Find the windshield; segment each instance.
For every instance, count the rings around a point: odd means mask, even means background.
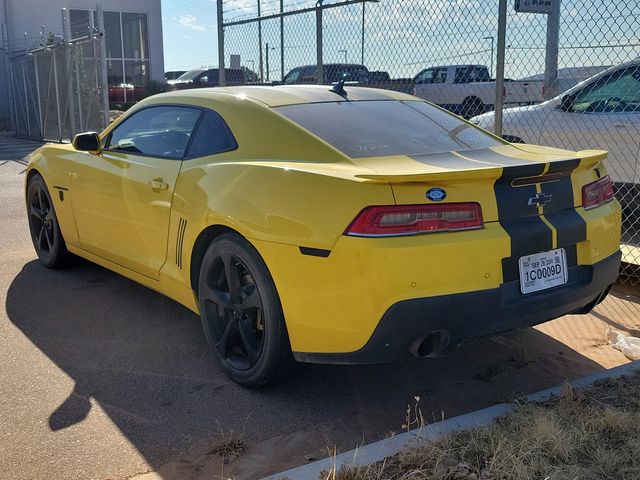
[[[179,76],[177,80],[192,80],[196,79],[199,75],[203,73],[204,70],[191,70]]]
[[[311,132],[352,158],[375,156],[406,155],[414,155],[484,148],[502,145],[497,139],[454,116],[444,112],[422,101],[358,101],[306,104],[285,106],[276,108],[278,112]]]

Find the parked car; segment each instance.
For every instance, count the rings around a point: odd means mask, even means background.
[[[493,109],[495,99],[496,85],[487,67],[483,65],[447,65],[431,67],[421,71],[414,78],[414,94],[464,117],[469,118]],[[504,100],[505,104],[532,104],[542,101],[543,81],[519,81],[507,80],[505,84]]]
[[[140,100],[146,97],[146,92],[145,87],[131,84],[121,83],[117,85],[108,85],[108,93],[109,105],[135,102]]]
[[[325,84],[332,84],[343,80],[349,83],[368,83],[370,75],[368,69],[364,65],[352,64],[323,64],[323,76]],[[294,68],[286,74],[282,82],[283,85],[300,84],[317,84],[317,65],[307,65]]]
[[[397,91],[405,93],[412,93],[414,85],[412,79],[401,78],[399,79],[392,79],[387,71],[369,71],[366,66],[355,64],[324,64],[324,84],[333,84],[343,80],[347,84],[353,86],[364,86],[374,88],[379,88]],[[286,75],[281,83],[286,85],[295,84],[317,84],[317,79],[316,72],[317,68],[315,64],[306,66],[297,67],[292,70]]]
[[[416,97],[396,92],[358,87],[284,86],[280,87],[236,87],[157,94],[138,103],[101,133],[77,134],[72,144],[48,144],[35,151],[26,170],[26,205],[32,241],[42,265],[59,268],[70,252],[79,255],[173,298],[200,315],[207,342],[225,374],[240,384],[255,388],[284,377],[292,361],[357,364],[395,361],[410,352],[423,358],[473,338],[541,323],[568,313],[586,313],[605,298],[619,271],[620,205],[613,199],[602,150],[569,151],[537,146],[512,145]]]
[[[640,234],[637,230],[638,213],[640,209],[640,119],[640,60],[635,60],[605,70],[549,101],[537,105],[520,108],[506,109],[503,113],[503,136],[511,142],[539,143],[573,150],[584,144],[591,143],[609,151],[609,174],[615,184],[616,195],[623,208],[623,243],[633,245],[640,245]],[[473,123],[488,130],[494,130],[495,114],[491,112],[471,119]],[[640,255],[637,251],[630,259],[629,263],[639,263]]]
[[[219,68],[211,69],[196,69],[186,72],[177,79],[169,83],[172,89],[202,88],[219,86]],[[243,70],[239,69],[225,69],[225,78],[227,86],[240,85],[245,85],[245,76]]]
[[[570,89],[579,83],[590,78],[611,67],[611,65],[603,65],[599,66],[564,67],[557,70],[557,92],[562,92]],[[537,74],[521,78],[520,81],[533,81],[537,82],[544,81],[545,76],[544,73]]]
[[[172,83],[170,82],[177,79],[182,75],[187,72],[185,71],[168,71],[167,73],[166,71],[164,77],[167,82]]]

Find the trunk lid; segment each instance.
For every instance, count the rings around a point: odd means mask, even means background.
[[[581,205],[581,186],[598,178],[595,170],[607,153],[600,151],[574,152],[543,147],[503,145],[495,148],[410,156],[380,157],[357,159],[358,163],[374,172],[356,175],[360,178],[390,183],[397,204],[411,204],[432,203],[427,194],[432,189],[439,189],[445,192],[444,202],[465,202],[476,201],[481,205],[485,222],[504,221],[550,214],[566,210],[572,210]],[[601,175],[605,174],[602,165],[598,169]]]

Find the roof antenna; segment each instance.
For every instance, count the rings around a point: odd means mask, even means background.
[[[344,78],[338,82],[334,85],[331,87],[330,91],[339,95],[342,97],[346,98],[347,97],[347,93],[344,88],[344,84],[345,84]]]

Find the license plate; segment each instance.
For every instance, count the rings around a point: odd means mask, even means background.
[[[520,284],[522,293],[526,294],[566,284],[568,277],[566,254],[564,249],[561,248],[545,252],[524,256],[519,259]]]

